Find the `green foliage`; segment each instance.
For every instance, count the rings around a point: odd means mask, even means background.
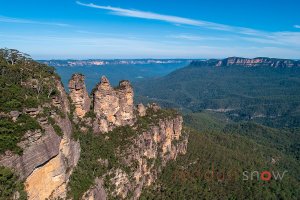
[[[173,118],[179,115],[179,114],[176,110],[170,109],[160,109],[156,111],[155,112],[152,108],[148,108],[147,111],[146,116],[142,117],[138,117],[137,124],[138,130],[141,131],[149,129],[149,126],[154,124],[158,124],[159,120],[169,118]]]
[[[184,116],[184,123],[188,126],[202,132],[205,131],[217,131],[229,134],[246,136],[248,139],[253,141],[258,144],[269,147],[274,148],[284,153],[292,156],[299,160],[299,154],[300,134],[299,128],[289,129],[281,129],[273,128],[249,121],[236,122],[229,120],[226,114],[203,111],[199,113],[191,113]]]
[[[184,118],[184,123],[193,128],[200,131],[206,131],[217,130],[219,131],[223,129],[230,121],[224,114],[215,113],[207,111],[202,111],[204,112],[190,113],[185,115]]]
[[[16,153],[20,154],[22,153],[22,149],[16,145],[18,144],[16,143],[20,142],[22,137],[25,132],[30,130],[33,131],[38,129],[42,129],[36,120],[27,115],[22,114],[15,123],[11,119],[7,118],[0,118],[0,154],[5,152],[6,150],[10,150]]]
[[[61,128],[56,124],[54,124],[53,127],[57,135],[61,137],[63,136],[63,132]]]
[[[198,112],[207,109],[226,109],[226,115],[235,121],[250,120],[266,125],[274,127],[300,127],[300,67],[288,68],[256,67],[251,68],[234,66],[234,67],[191,66],[180,69],[164,77],[151,80],[137,82],[134,86],[137,96],[138,101],[148,102],[153,100],[165,107],[177,107],[184,111]]]
[[[186,155],[178,157],[176,161],[170,162],[163,170],[155,184],[144,190],[140,199],[238,199],[297,199],[300,194],[298,189],[300,186],[299,179],[299,162],[277,150],[277,149],[263,146],[251,140],[246,136],[224,133],[218,130],[214,131],[205,131],[199,132],[192,129],[186,129],[189,133],[188,151]],[[266,170],[273,170],[281,172],[287,170],[288,172],[281,181],[272,180],[268,182],[255,179],[253,180],[243,180],[243,171],[257,171],[261,172]],[[273,164],[271,158],[276,158],[276,164]]]
[[[32,60],[29,55],[25,54],[13,49],[0,49],[0,112],[8,113],[11,111],[18,111],[22,112],[25,108],[37,108],[38,106],[51,101],[51,97],[57,93],[55,86],[55,80],[59,79],[54,72],[54,68],[39,63]],[[2,153],[6,150],[11,150],[19,154],[23,151],[16,145],[20,141],[24,133],[29,130],[42,129],[35,120],[25,115],[21,115],[16,123],[7,118],[0,118],[0,153]],[[61,134],[59,127],[54,127],[57,133]]]
[[[48,66],[34,61],[27,55],[17,51],[17,50],[4,49],[0,49],[0,111],[7,112],[13,110],[17,110],[21,111],[25,108],[32,107],[36,107],[42,103],[50,100],[50,96],[55,95],[55,89],[54,82],[58,77],[54,72],[54,68]]]
[[[69,196],[73,197],[75,200],[81,198],[84,192],[88,190],[94,183],[95,178],[101,176],[109,169],[118,167],[120,168],[124,168],[124,166],[121,166],[118,158],[115,151],[119,148],[121,148],[129,144],[130,140],[128,139],[135,134],[134,130],[128,126],[117,128],[110,132],[105,134],[97,135],[93,134],[91,131],[86,134],[77,131],[75,137],[79,139],[81,147],[81,154],[79,162],[77,166],[71,176],[69,185],[70,189]],[[108,160],[108,166],[102,165],[99,159],[104,160]],[[110,138],[104,138],[108,136]]]
[[[52,126],[56,134],[61,137],[63,136],[63,132],[61,128],[57,125],[54,119],[50,117],[48,117],[48,121]]]
[[[32,97],[27,97],[29,98],[25,99],[24,104],[25,107],[30,108],[34,108],[38,107],[39,103],[39,102],[36,98]]]
[[[27,199],[27,196],[25,190],[24,192],[24,188],[23,184],[18,181],[17,178],[10,169],[0,166],[0,200],[3,200],[12,199],[13,196],[15,192],[19,192],[20,196],[19,200],[23,200]]]
[[[142,194],[141,199],[299,199],[299,190],[300,186],[299,179],[300,165],[299,161],[300,149],[300,92],[300,68],[283,68],[261,67],[248,68],[236,66],[232,67],[216,67],[205,65],[192,65],[176,71],[164,77],[149,81],[141,81],[136,84],[137,99],[147,103],[153,99],[165,107],[176,107],[185,112],[184,121],[186,125],[193,128],[188,130],[190,134],[187,155],[178,157],[176,161],[172,162],[164,169],[157,182]],[[247,171],[255,171],[273,170],[281,172],[287,170],[288,172],[282,181],[275,181],[265,182],[260,180],[244,181],[242,172]],[[225,175],[225,180],[220,180],[216,177],[212,180],[205,179],[204,175],[214,169],[215,174]]]
[[[86,118],[90,118],[95,119],[96,115],[93,111],[94,110],[91,110],[87,112],[84,117]]]

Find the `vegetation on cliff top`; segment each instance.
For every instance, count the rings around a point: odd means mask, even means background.
[[[53,77],[57,78],[57,76],[54,72],[54,68],[48,66],[37,62],[32,60],[27,54],[24,54],[16,50],[6,49],[0,49],[0,108],[0,112],[8,112],[14,110],[22,111],[25,108],[29,108],[36,107],[43,104],[44,102],[49,101],[49,97],[55,93],[55,86]]]
[[[0,200],[14,199],[13,198],[13,196],[18,197],[19,200],[23,200],[27,199],[27,196],[24,190],[24,187],[22,183],[18,181],[18,179],[10,169],[0,166]]]
[[[54,68],[44,65],[32,60],[29,55],[25,54],[13,49],[0,49],[0,125],[0,153],[10,150],[20,154],[23,151],[16,145],[20,141],[24,133],[29,130],[41,129],[36,120],[24,114],[23,113],[25,108],[36,108],[46,102],[50,102],[52,95],[56,94],[55,80],[57,76],[54,72]],[[10,118],[10,111],[17,111],[20,115],[15,123]]]
[[[17,145],[18,142],[20,142],[22,137],[25,132],[29,131],[33,131],[38,129],[42,129],[41,127],[36,120],[28,116],[28,115],[23,114],[16,120],[18,121],[14,122],[9,118],[5,117],[1,117],[0,120],[0,154],[4,153],[6,150],[10,150],[14,152],[14,153],[21,154],[23,150],[18,146]]]

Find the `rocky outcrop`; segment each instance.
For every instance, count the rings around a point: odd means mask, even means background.
[[[134,95],[132,87],[128,81],[120,81],[118,88],[113,88],[110,84],[107,78],[103,76],[100,83],[97,86],[95,90],[93,95],[94,99],[93,98],[94,104],[94,111],[97,120],[94,126],[94,132],[107,132],[113,130],[114,127],[127,125],[131,125],[134,123],[135,117],[133,113],[134,109],[133,100],[133,95]]]
[[[84,76],[80,74],[74,74],[69,82],[70,97],[75,108],[75,114],[80,118],[82,118],[90,109],[91,101],[87,92],[84,80]]]
[[[120,108],[118,113],[117,114],[117,120],[119,120],[122,126],[127,125],[131,125],[134,123],[134,119],[135,117],[133,112],[134,110],[134,100],[133,102],[134,94],[133,89],[129,81],[124,80],[119,83],[119,87],[117,89],[117,93],[119,98],[119,102]]]
[[[141,103],[137,105],[137,111],[139,116],[142,117],[146,115],[146,110],[145,106]]]
[[[95,185],[83,195],[82,200],[105,200],[107,199],[107,195],[104,187],[104,183],[102,179],[96,178],[95,183]]]
[[[220,60],[212,59],[204,61],[194,61],[190,64],[196,66],[208,66],[225,67],[234,66],[255,67],[272,67],[277,68],[296,67],[300,67],[300,61],[293,60],[287,59],[282,59],[272,58],[260,57],[251,59],[249,58],[234,57],[230,57],[225,59]]]
[[[67,114],[70,113],[70,103],[68,99],[68,96],[60,80],[56,79],[55,81],[56,87],[57,91],[58,89],[59,95],[56,96],[58,100],[58,101],[59,109],[60,107],[63,111],[63,112]]]

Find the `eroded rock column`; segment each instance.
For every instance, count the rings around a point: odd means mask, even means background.
[[[134,111],[133,113],[134,107],[134,100],[133,102],[134,94],[133,89],[129,81],[121,81],[119,84],[118,92],[119,96],[119,99],[120,109],[118,113],[120,115],[118,116],[121,123],[121,125],[128,125],[132,124],[135,117],[134,116]]]
[[[80,118],[82,118],[90,109],[91,101],[87,92],[86,87],[84,81],[84,76],[80,74],[74,74],[69,82],[70,97],[72,101],[72,103],[75,107],[75,114]]]
[[[94,132],[107,132],[113,130],[114,127],[128,125],[133,125],[135,117],[133,112],[134,108],[133,95],[134,97],[133,89],[129,81],[120,81],[118,88],[113,88],[110,84],[108,79],[104,75],[100,82],[97,86],[94,92],[94,113],[96,114],[97,122],[94,126]]]

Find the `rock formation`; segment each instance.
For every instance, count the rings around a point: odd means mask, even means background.
[[[107,78],[103,76],[100,83],[97,86],[95,90],[93,95],[94,99],[93,98],[94,104],[94,113],[96,114],[97,122],[95,132],[107,132],[111,130],[117,126],[132,125],[135,118],[133,112],[134,108],[133,101],[133,91],[132,87],[128,81],[121,81],[118,88],[113,88],[110,84]]]
[[[134,96],[133,89],[129,81],[121,81],[118,87],[114,88],[110,85],[109,81],[104,75],[94,91],[93,96],[95,118],[88,117],[83,119],[84,123],[80,123],[80,129],[85,130],[92,128],[95,133],[105,133],[105,139],[108,143],[111,137],[122,137],[123,141],[127,139],[121,135],[111,136],[110,132],[118,127],[129,125],[131,130],[137,134],[129,138],[129,141],[124,142],[124,146],[115,147],[114,151],[118,164],[105,172],[103,176],[95,177],[95,184],[87,191],[83,194],[82,199],[108,199],[112,198],[123,199],[138,199],[141,194],[143,188],[149,186],[156,180],[158,175],[167,162],[176,159],[178,155],[186,154],[187,148],[188,136],[182,129],[183,118],[175,111],[166,111],[162,109],[155,103],[148,104],[146,108],[143,104],[138,104],[135,108],[133,100]],[[113,164],[109,162],[116,162],[101,156],[98,161],[100,166],[108,166]],[[125,131],[127,129],[118,129]]]
[[[27,108],[22,112],[11,112],[7,114],[1,114],[16,120],[23,113],[35,118],[41,127],[41,129],[26,132],[18,146],[23,149],[23,154],[19,155],[7,151],[4,155],[0,155],[0,164],[13,169],[24,183],[29,200],[56,199],[66,199],[71,175],[79,160],[81,149],[79,141],[74,141],[72,134],[75,128],[81,134],[85,134],[92,129],[94,133],[107,133],[103,135],[95,135],[102,136],[107,141],[113,139],[109,132],[119,127],[121,131],[130,129],[132,134],[125,143],[121,141],[123,147],[111,145],[117,147],[113,150],[117,160],[117,164],[109,168],[115,161],[99,157],[99,167],[104,166],[107,170],[103,175],[95,178],[94,184],[83,194],[82,199],[96,200],[113,198],[122,199],[138,199],[141,194],[142,189],[150,185],[156,180],[159,173],[169,160],[174,160],[178,155],[186,153],[188,137],[182,130],[182,118],[176,111],[168,113],[155,104],[149,104],[146,108],[142,103],[135,107],[133,102],[134,94],[133,89],[129,81],[121,81],[117,87],[113,88],[106,77],[102,77],[93,94],[93,114],[86,116],[85,114],[89,112],[91,100],[87,93],[83,75],[75,74],[69,82],[71,104],[60,81],[55,81],[58,93],[48,102],[35,108]],[[71,111],[76,118],[69,119]],[[57,129],[61,129],[62,135],[57,134]],[[72,103],[76,109],[70,109]],[[43,113],[51,110],[47,115]]]
[[[84,76],[80,74],[74,74],[69,82],[70,97],[72,101],[72,103],[75,107],[75,114],[80,118],[82,118],[90,109],[91,101],[87,92],[84,80]]]
[[[144,105],[140,103],[140,104],[137,105],[137,109],[138,115],[142,117],[146,115],[146,109]]]

